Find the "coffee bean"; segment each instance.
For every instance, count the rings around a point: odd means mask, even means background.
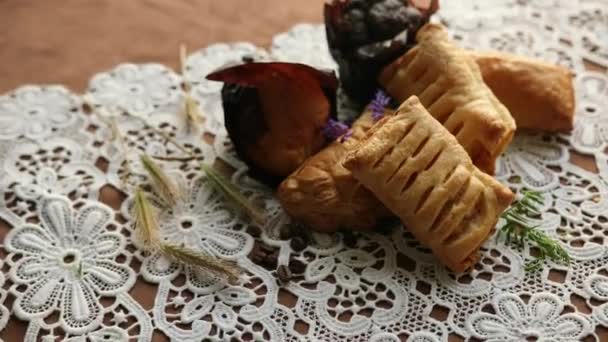
[[[282,265],[278,267],[277,271],[277,275],[281,283],[285,284],[289,282],[291,280],[292,276],[292,274],[290,270],[287,266],[283,265]]]
[[[268,254],[273,253],[274,249],[271,247],[267,245],[261,243],[258,245],[260,249],[263,253]]]
[[[265,261],[265,257],[258,254],[253,254],[249,257],[252,262],[257,265],[262,265]]]
[[[266,254],[266,255],[263,261],[264,265],[270,267],[270,268],[274,268],[276,266],[278,259],[278,250],[274,250],[272,253]]]
[[[346,246],[352,248],[356,247],[358,239],[357,238],[352,232],[347,231],[343,233],[343,241]]]
[[[296,236],[292,238],[290,244],[291,247],[294,251],[299,252],[305,249],[308,245],[307,241],[301,236]]]
[[[261,235],[261,230],[259,227],[251,225],[251,226],[248,227],[247,231],[251,236],[256,237],[260,237]]]
[[[310,229],[300,224],[292,224],[291,227],[292,238],[298,237],[302,239],[306,245],[310,244],[311,238],[312,238]]]
[[[259,247],[256,243],[253,248],[249,255],[250,260],[256,264],[261,264],[263,263],[266,256],[266,252],[265,254]]]
[[[305,272],[306,268],[306,266],[302,261],[293,259],[289,261],[289,266],[288,266],[292,273],[297,274],[302,274]]]

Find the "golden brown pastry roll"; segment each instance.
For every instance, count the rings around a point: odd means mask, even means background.
[[[428,113],[416,97],[412,96],[400,106],[396,115],[383,118],[368,133],[368,138],[347,154],[343,163],[363,185],[372,191],[381,202],[401,219],[409,231],[423,244],[430,248],[440,261],[456,272],[464,271],[478,260],[478,250],[493,229],[500,215],[511,202],[514,195],[509,189],[474,166],[469,156],[453,135]]]
[[[427,110],[454,135],[469,154],[475,165],[485,172],[493,174],[496,158],[505,150],[515,131],[515,123],[509,112],[494,95],[483,81],[479,68],[469,53],[453,44],[442,26],[434,24],[427,24],[418,31],[417,36],[418,45],[383,70],[379,80],[389,94],[399,101],[403,101],[415,94]]]
[[[307,159],[300,167],[281,183],[278,189],[278,197],[285,211],[296,220],[309,225],[312,229],[329,232],[342,228],[363,229],[368,229],[376,226],[378,219],[393,215],[375,197],[352,176],[351,172],[342,166],[342,159],[351,148],[357,145],[359,140],[364,137],[366,132],[374,123],[370,112],[366,111],[352,126],[353,135],[342,142],[336,141],[315,155]]]
[[[560,131],[564,132],[572,130],[575,107],[575,102],[573,82],[573,73],[565,68],[538,60],[502,53],[492,53],[470,52],[480,68],[483,80],[496,96],[508,109],[515,120],[518,128],[546,131]]]

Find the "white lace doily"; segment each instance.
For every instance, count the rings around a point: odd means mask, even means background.
[[[61,86],[25,86],[0,97],[0,217],[10,228],[1,246],[4,257],[0,277],[0,329],[11,319],[27,321],[26,341],[149,341],[156,332],[175,341],[232,340],[313,341],[441,341],[456,340],[521,341],[530,338],[547,341],[599,340],[600,330],[608,328],[608,34],[608,0],[598,1],[496,1],[444,1],[438,19],[449,25],[453,37],[468,48],[505,50],[566,65],[576,72],[576,128],[568,135],[518,135],[498,164],[498,179],[514,188],[529,188],[544,192],[544,213],[538,227],[560,241],[574,259],[569,267],[548,262],[538,273],[525,273],[523,264],[531,259],[529,250],[518,251],[490,239],[483,247],[483,257],[470,274],[457,277],[435,262],[434,258],[399,227],[387,234],[360,234],[355,246],[340,235],[313,234],[312,244],[299,252],[292,249],[288,240],[280,240],[279,227],[290,222],[268,190],[247,177],[245,165],[237,159],[224,129],[219,83],[203,80],[204,75],[217,67],[240,61],[245,56],[296,61],[326,68],[337,67],[328,54],[323,26],[302,24],[275,38],[269,53],[248,43],[214,45],[188,56],[185,78],[193,84],[193,93],[206,117],[202,128],[187,130],[180,112],[183,101],[179,85],[183,77],[164,66],[123,64],[92,78],[86,95],[73,94]],[[196,160],[163,161],[186,193],[172,210],[159,212],[162,238],[235,261],[246,271],[235,286],[194,269],[181,266],[157,255],[145,255],[134,244],[132,219],[128,209],[132,200],[132,187],[122,181],[126,168],[146,181],[137,157],[140,152],[167,157],[181,157],[185,154],[166,141],[160,131],[173,137],[197,156]],[[259,234],[225,207],[220,197],[209,188],[199,168],[200,162],[210,163],[219,157],[236,169],[233,179],[246,195],[265,202],[270,222]],[[278,281],[276,265],[256,265],[248,256],[261,243],[276,251],[279,266],[296,259],[306,266],[287,285]],[[96,109],[103,108],[109,116],[126,109],[139,117],[115,117],[123,143],[116,141],[107,123],[83,109],[84,98]],[[120,208],[104,194],[110,185],[127,194]],[[582,154],[594,159],[596,172],[586,170],[570,162]],[[203,134],[215,135],[213,146],[204,143]],[[153,303],[141,302],[146,295]]]

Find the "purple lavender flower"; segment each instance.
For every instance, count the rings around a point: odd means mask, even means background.
[[[377,90],[375,95],[369,106],[372,111],[372,117],[374,121],[378,121],[383,117],[385,109],[392,99],[385,92],[381,90]]]
[[[340,143],[343,143],[346,139],[350,138],[353,134],[353,133],[352,129],[348,129],[345,134],[344,133],[340,139]]]
[[[352,131],[349,126],[339,121],[330,118],[322,130],[323,134],[330,140],[335,140],[341,136],[340,142],[343,142],[352,135]]]

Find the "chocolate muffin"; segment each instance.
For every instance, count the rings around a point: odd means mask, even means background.
[[[382,68],[403,54],[414,45],[416,32],[428,21],[430,16],[438,8],[437,1],[427,1],[427,5],[420,5],[414,6],[414,1],[398,0],[335,0],[325,4],[324,13],[327,38],[331,54],[338,64],[341,83],[343,88],[348,95],[361,104],[368,103],[378,86],[376,79]]]

